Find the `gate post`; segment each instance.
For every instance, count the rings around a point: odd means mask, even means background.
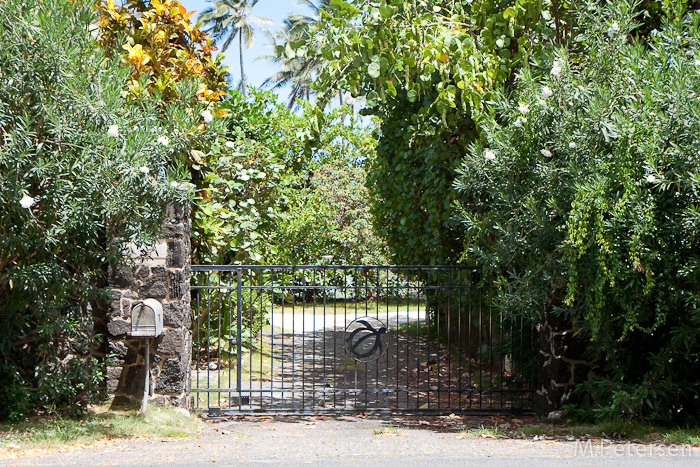
[[[112,289],[107,316],[107,350],[112,362],[107,369],[107,389],[116,396],[115,403],[124,398],[139,399],[143,396],[145,382],[144,339],[131,339],[127,335],[131,328],[130,318],[132,307],[143,299],[152,298],[162,303],[164,335],[154,339],[150,354],[151,375],[149,391],[153,402],[191,409],[193,404],[189,393],[191,385],[191,359],[190,256],[190,243],[191,223],[189,206],[170,205],[166,209],[166,216],[162,230],[162,237],[157,241],[155,251],[148,260],[138,261],[134,267],[123,267],[109,272],[109,283]]]

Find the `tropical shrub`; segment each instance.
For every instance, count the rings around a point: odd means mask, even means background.
[[[589,354],[600,366],[599,379],[584,384],[581,389],[588,397],[577,413],[587,417],[624,417],[666,422],[696,422],[699,411],[700,312],[698,262],[700,258],[699,212],[700,182],[697,170],[700,159],[700,58],[697,53],[700,36],[700,17],[677,4],[671,7],[658,28],[647,39],[632,38],[641,12],[628,2],[616,1],[602,8],[592,2],[578,9],[577,50],[554,47],[537,56],[520,72],[514,93],[501,92],[494,95],[494,112],[481,122],[485,139],[472,145],[461,166],[456,186],[460,194],[459,214],[467,234],[465,256],[481,265],[499,286],[496,304],[504,312],[540,317],[545,313],[560,314],[573,322],[578,336],[590,339]]]
[[[101,364],[89,356],[101,334],[100,321],[95,319],[106,293],[106,267],[121,260],[127,242],[146,248],[160,231],[164,204],[183,199],[176,188],[180,181],[168,168],[169,154],[166,144],[169,128],[160,118],[160,102],[144,98],[138,107],[124,105],[122,94],[131,70],[100,52],[89,32],[95,16],[92,2],[78,0],[34,1],[7,0],[0,3],[0,249],[0,419],[25,417],[33,407],[54,411],[66,408],[79,410],[99,395],[102,373]],[[190,101],[195,94],[182,92],[182,98]]]
[[[206,104],[219,102],[226,92],[226,68],[221,66],[222,54],[212,54],[217,50],[211,38],[188,19],[194,12],[189,12],[176,0],[154,0],[147,2],[140,0],[128,0],[118,7],[113,0],[96,4],[100,15],[98,42],[108,55],[122,56],[123,61],[131,66],[131,75],[125,95],[135,102],[147,95],[155,93],[163,102],[171,102],[181,97],[178,87],[181,81],[194,77],[198,78],[197,100]]]

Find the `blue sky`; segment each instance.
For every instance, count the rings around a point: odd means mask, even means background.
[[[267,61],[254,59],[260,56],[272,54],[272,48],[268,46],[269,39],[260,32],[256,32],[254,44],[248,49],[244,49],[243,60],[247,83],[256,87],[260,87],[263,81],[279,70],[277,66]],[[296,12],[308,15],[312,13],[305,7],[297,5],[296,0],[259,0],[258,4],[252,9],[252,15],[270,18],[275,24],[268,29],[275,31],[289,13]],[[234,83],[238,83],[240,79],[238,44],[237,40],[231,44],[225,53],[224,65],[231,67],[229,71],[232,75]],[[189,11],[197,11],[193,17],[195,22],[197,15],[211,5],[205,0],[180,0],[181,4]],[[289,90],[283,90],[279,93],[285,100]]]

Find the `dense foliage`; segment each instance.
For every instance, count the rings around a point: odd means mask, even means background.
[[[361,184],[364,173],[360,163],[374,152],[374,139],[353,120],[342,122],[347,109],[339,109],[331,113],[313,152],[304,149],[313,131],[311,120],[306,113],[296,114],[269,93],[256,91],[246,97],[232,90],[222,108],[230,115],[222,119],[226,129],[201,160],[204,175],[201,198],[193,224],[193,250],[196,261],[223,264],[238,262],[245,264],[302,263],[318,261],[317,254],[335,255],[338,261],[348,262],[353,256],[348,251],[381,250],[381,243],[366,243],[368,233],[356,227],[367,220],[368,207]],[[338,199],[327,195],[326,190],[345,191],[352,197],[352,220],[349,213],[334,220]],[[338,168],[346,167],[349,172],[342,180],[332,180],[327,168],[331,165]],[[354,185],[340,186],[351,181]]]
[[[289,202],[278,236],[278,256],[280,264],[308,264],[327,263],[358,265],[369,264],[376,265],[387,264],[387,252],[385,243],[374,234],[369,213],[369,198],[365,182],[365,169],[361,166],[349,164],[347,160],[337,159],[315,166],[306,181],[307,176],[296,177],[297,183],[293,183],[284,191]]]
[[[370,164],[368,181],[373,197],[372,213],[376,227],[389,244],[396,262],[414,264],[449,263],[457,261],[463,248],[462,230],[451,221],[456,194],[452,186],[455,171],[467,145],[477,137],[478,122],[493,91],[510,82],[513,70],[520,66],[546,42],[557,42],[566,37],[570,22],[566,2],[528,0],[455,2],[386,0],[382,1],[332,2],[314,27],[313,42],[294,42],[278,49],[278,53],[321,56],[325,65],[315,84],[319,100],[329,99],[340,87],[366,99],[368,107],[365,111],[380,116],[383,121],[376,158]]]
[[[101,367],[89,356],[101,328],[92,320],[104,293],[106,265],[119,261],[127,241],[144,246],[157,235],[163,214],[162,205],[179,197],[165,168],[170,158],[162,138],[168,138],[168,128],[156,116],[160,114],[159,102],[142,98],[138,107],[124,106],[122,95],[131,70],[97,50],[89,31],[94,20],[93,2],[59,0],[51,1],[5,0],[0,5],[0,231],[0,418],[17,418],[26,415],[32,407],[79,409],[98,393]],[[193,96],[181,94],[187,101]]]
[[[459,170],[460,216],[467,231],[468,256],[484,266],[500,286],[497,305],[505,312],[535,316],[552,311],[573,321],[579,336],[591,339],[591,357],[599,359],[600,377],[580,388],[590,396],[581,413],[596,417],[639,417],[655,421],[697,422],[699,413],[700,309],[698,262],[700,258],[700,138],[700,58],[697,53],[700,36],[700,17],[676,5],[647,40],[631,39],[640,12],[623,0],[602,8],[590,5],[578,9],[577,48],[554,47],[537,56],[521,71],[514,94],[500,93],[494,96],[495,113],[481,122],[485,136],[483,143],[472,145]]]

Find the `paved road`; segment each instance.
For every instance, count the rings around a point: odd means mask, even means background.
[[[158,466],[252,466],[265,465],[304,466],[376,466],[407,467],[432,465],[441,466],[517,467],[535,466],[539,467],[558,466],[584,467],[601,466],[639,467],[665,465],[678,467],[699,465],[700,449],[677,451],[657,446],[592,442],[590,450],[584,454],[580,451],[587,447],[570,441],[481,438],[455,432],[443,432],[434,424],[422,424],[420,419],[404,422],[405,428],[388,430],[388,420],[348,417],[310,419],[282,417],[224,421],[217,423],[208,423],[196,439],[176,440],[139,439],[130,441],[102,442],[95,446],[48,453],[31,453],[22,457],[0,459],[0,466]],[[383,427],[387,433],[378,434]]]

